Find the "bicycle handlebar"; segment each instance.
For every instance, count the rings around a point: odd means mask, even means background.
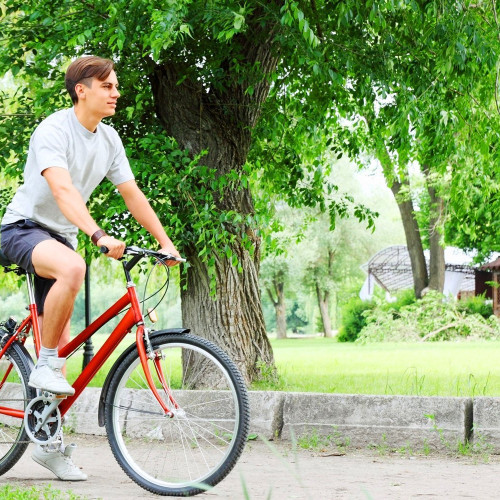
[[[133,255],[142,257],[145,256],[149,256],[157,258],[161,260],[167,260],[181,262],[186,262],[186,259],[179,257],[173,256],[173,255],[138,247],[136,246],[127,246],[124,251],[124,255]],[[101,246],[100,251],[105,254],[109,252],[109,249],[105,246]]]

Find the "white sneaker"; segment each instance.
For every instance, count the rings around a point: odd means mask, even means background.
[[[68,395],[72,396],[75,392],[75,389],[70,385],[62,374],[61,370],[65,363],[66,359],[53,356],[48,358],[48,364],[40,367],[36,366],[32,371],[29,380],[29,386],[56,394]]]
[[[70,444],[64,448],[64,453],[61,449],[49,450],[47,446],[45,448],[39,445],[36,446],[32,453],[32,457],[34,461],[53,472],[59,479],[66,481],[82,481],[87,480],[87,475],[76,466],[71,459],[71,456],[76,446],[75,444]]]

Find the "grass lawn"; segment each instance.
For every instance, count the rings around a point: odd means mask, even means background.
[[[299,339],[271,340],[279,375],[278,383],[256,383],[251,389],[358,394],[444,396],[500,396],[500,367],[497,362],[500,358],[500,342],[492,341],[456,342],[355,344],[337,342],[333,339],[315,338],[297,338]],[[74,381],[81,367],[82,355],[78,354],[68,360],[68,379]],[[101,386],[114,360],[119,356],[117,352],[104,366],[90,385]],[[135,339],[131,334],[123,343],[123,350]],[[102,343],[107,336],[94,336],[96,345]]]
[[[357,344],[336,342],[335,339],[306,338],[300,339],[272,340],[272,344],[280,378],[279,383],[270,388],[288,391],[323,392],[356,394],[450,396],[500,396],[500,367],[497,361],[500,357],[500,342],[486,341],[464,342],[398,343]],[[266,389],[264,385],[255,385],[259,389]]]

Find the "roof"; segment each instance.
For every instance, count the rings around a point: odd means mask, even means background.
[[[393,293],[403,289],[413,288],[413,278],[409,253],[406,245],[394,245],[386,248],[380,251],[371,258],[367,263],[362,266],[366,273],[372,276],[381,287],[390,293]],[[463,274],[463,280],[460,286],[460,290],[474,290],[474,268],[471,263],[472,258],[457,248],[449,247],[445,249],[445,268],[447,272],[458,273]],[[424,252],[426,259],[428,269],[429,267],[429,251]]]
[[[495,260],[480,267],[481,270],[487,270],[496,271],[500,270],[500,257]]]

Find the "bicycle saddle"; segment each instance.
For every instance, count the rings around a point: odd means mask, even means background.
[[[9,267],[14,264],[11,260],[7,258],[1,249],[0,250],[0,266],[5,267]]]

